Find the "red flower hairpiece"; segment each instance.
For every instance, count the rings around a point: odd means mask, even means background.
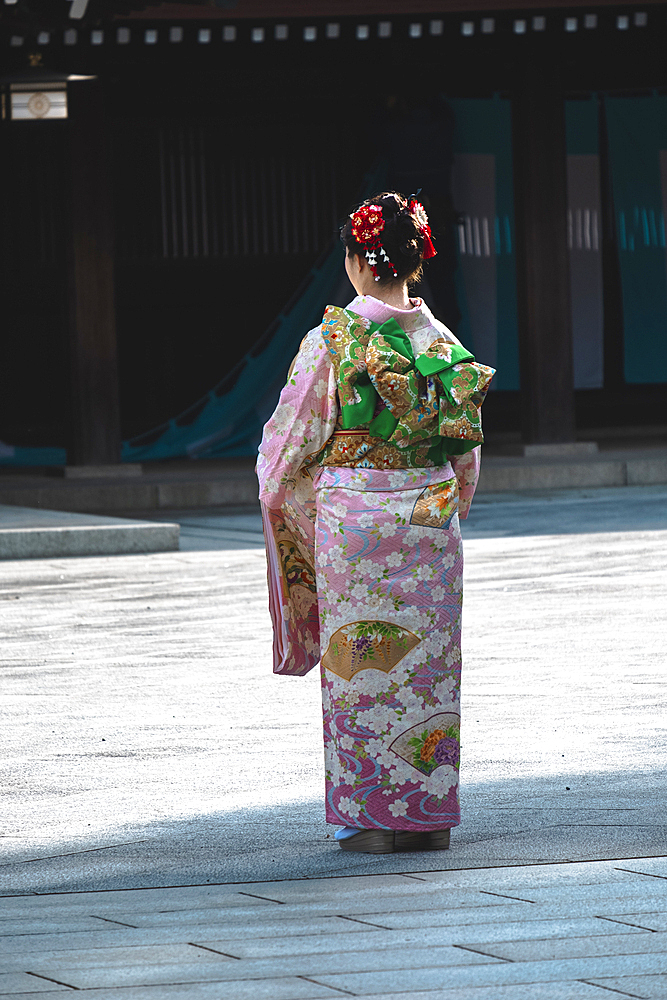
[[[376,238],[384,228],[385,224],[382,213],[382,207],[378,205],[363,206],[353,213],[350,217],[352,221],[352,232],[357,242],[364,244],[365,243],[375,242]]]
[[[380,235],[385,226],[381,205],[363,205],[350,216],[352,223],[352,233],[356,241],[367,246],[365,254],[376,282],[380,280],[380,276],[377,271],[377,254],[379,254],[393,272],[394,277],[399,277],[396,269],[390,260],[381,242]]]
[[[427,214],[422,204],[411,198],[408,205],[408,209],[415,219],[416,222],[424,241],[423,259],[429,259],[436,255],[436,251],[431,238],[431,229],[428,220]]]

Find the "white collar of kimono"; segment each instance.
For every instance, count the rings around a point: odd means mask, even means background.
[[[452,332],[434,317],[426,303],[420,298],[413,299],[413,308],[407,310],[394,307],[370,295],[358,295],[345,308],[374,322],[381,324],[392,318],[396,320],[412,340],[415,353],[423,353],[430,345],[435,335],[454,343],[460,343]]]
[[[346,308],[375,322],[383,322],[390,318],[414,317],[424,312],[425,304],[421,298],[411,299],[412,307],[408,309],[402,309],[391,305],[371,295],[357,295]]]

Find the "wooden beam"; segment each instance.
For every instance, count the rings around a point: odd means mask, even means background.
[[[306,6],[302,0],[241,0],[218,6],[204,3],[167,2],[144,6],[127,14],[116,15],[121,19],[159,20],[164,19],[229,20],[287,18],[309,19],[323,17],[372,17],[411,16],[445,15],[449,13],[467,14],[473,19],[477,13],[510,10],[526,11],[514,0],[453,0],[376,0],[310,0]],[[529,11],[557,8],[640,7],[660,5],[665,0],[531,0]]]
[[[70,142],[70,213],[71,219],[69,265],[70,325],[70,349],[72,380],[72,444],[67,458],[70,465],[101,465],[118,463],[120,459],[120,428],[115,311],[113,224],[103,93],[98,81],[70,83],[68,91]]]
[[[564,101],[558,78],[558,62],[547,44],[531,51],[519,75],[513,111],[519,324],[522,396],[524,409],[524,441],[531,443],[558,443],[575,441],[575,425],[571,315],[567,234],[567,185]]]

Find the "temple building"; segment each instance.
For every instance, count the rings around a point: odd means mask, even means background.
[[[239,0],[149,5],[125,0],[5,0],[0,5],[1,149],[0,299],[2,303],[3,387],[0,397],[0,466],[104,466],[180,458],[252,456],[299,342],[330,302],[343,304],[352,297],[337,232],[354,202],[380,189],[420,190],[431,219],[439,255],[428,263],[419,293],[480,361],[499,370],[485,406],[487,440],[500,446],[561,445],[665,427],[667,394],[667,3],[537,0],[524,9],[503,0]]]

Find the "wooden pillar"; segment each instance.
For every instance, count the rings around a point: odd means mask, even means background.
[[[108,465],[120,462],[120,426],[115,309],[113,218],[103,94],[99,81],[81,81],[68,86],[68,106],[70,137],[70,213],[71,221],[69,267],[70,323],[70,346],[72,389],[72,443],[68,453],[68,463],[72,465]]]
[[[607,125],[604,99],[601,95],[598,99],[601,206],[601,237],[604,333],[604,388],[619,393],[624,389],[624,341],[622,287],[615,221],[614,201],[611,174]]]
[[[549,444],[575,441],[572,339],[567,231],[567,185],[564,101],[559,80],[557,59],[547,48],[532,48],[522,69],[513,106],[513,121],[519,322],[524,440],[530,443]]]

